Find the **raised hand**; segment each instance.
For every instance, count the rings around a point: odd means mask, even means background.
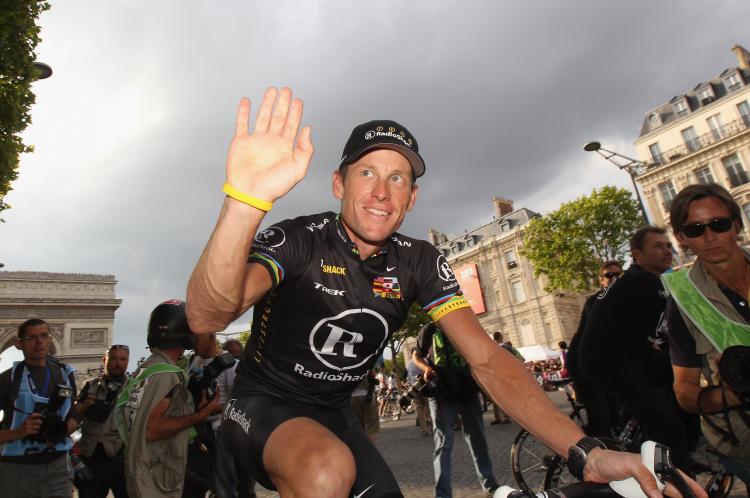
[[[250,100],[244,97],[240,102],[237,114],[236,131],[230,146],[227,162],[227,182],[233,187],[245,193],[265,201],[273,202],[291,190],[305,175],[314,151],[309,126],[299,130],[303,108],[301,99],[292,98],[292,91],[286,87],[279,90],[271,87],[265,93],[259,109],[255,124],[255,129],[249,134]]]

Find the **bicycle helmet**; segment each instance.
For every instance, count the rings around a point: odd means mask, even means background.
[[[183,300],[173,299],[164,302],[158,305],[152,312],[149,319],[147,340],[148,346],[163,349],[181,348],[188,349],[193,349],[195,337],[188,324],[186,313],[186,304]]]

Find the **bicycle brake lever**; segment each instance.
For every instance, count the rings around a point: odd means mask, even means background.
[[[674,465],[671,457],[671,453],[669,448],[663,445],[657,444],[654,455],[654,470],[661,479],[674,485],[681,494],[683,498],[695,498],[695,495],[683,477]]]
[[[666,483],[655,469],[655,465],[658,459],[659,465],[659,469],[663,471],[668,468],[675,469],[671,464],[671,458],[669,452],[669,448],[651,441],[645,441],[641,447],[641,458],[644,465],[652,474],[656,480],[657,486],[661,492],[666,487]],[[610,487],[617,493],[625,498],[647,498],[636,479],[632,477],[624,480],[609,482]]]

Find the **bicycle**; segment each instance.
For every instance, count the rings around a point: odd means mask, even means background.
[[[400,396],[399,392],[397,388],[392,388],[383,394],[378,396],[380,400],[386,399],[381,412],[381,418],[387,420],[389,419],[395,421],[400,419],[402,411],[401,407],[398,401]]]
[[[511,468],[517,484],[526,492],[536,493],[545,489],[568,485],[578,481],[568,472],[565,460],[539,441],[525,429],[521,429],[511,448]],[[704,456],[709,469],[707,482],[704,487],[710,498],[726,498],[734,485],[734,476],[726,471],[719,461],[718,455],[709,448]],[[644,437],[643,429],[635,418],[630,417],[621,428],[613,428],[614,438],[598,437],[607,448],[612,450],[638,452]],[[570,418],[579,423],[584,420],[585,411],[566,390],[565,394],[571,407]],[[559,381],[548,382],[558,388],[570,386],[572,379],[563,379]]]

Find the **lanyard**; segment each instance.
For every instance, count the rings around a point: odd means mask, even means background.
[[[27,378],[29,385],[31,389],[34,394],[39,396],[46,397],[51,377],[51,373],[50,369],[48,365],[46,365],[45,376],[43,384],[41,390],[37,391],[36,387],[31,376],[31,372],[27,370]]]

